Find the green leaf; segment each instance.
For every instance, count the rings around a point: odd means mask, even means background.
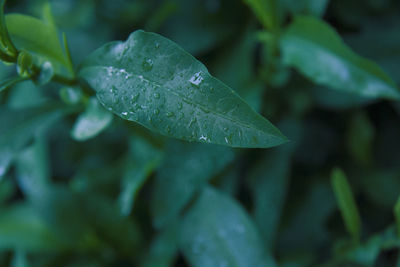
[[[397,229],[397,233],[399,237],[400,235],[400,197],[399,197],[394,207],[394,210],[393,210],[396,222]]]
[[[184,256],[191,265],[195,267],[234,266],[240,267],[255,266],[277,266],[261,242],[259,234],[255,226],[243,208],[232,199],[211,188],[205,188],[197,200],[186,214],[182,223],[180,236],[180,247]]]
[[[19,186],[21,190],[26,196],[31,197],[40,197],[47,189],[48,184],[50,179],[49,157],[44,137],[37,137],[34,144],[22,151],[17,158],[16,163],[16,175]]]
[[[170,143],[166,151],[166,157],[155,178],[150,205],[150,209],[153,219],[153,223],[156,228],[164,227],[175,220],[197,191],[206,185],[207,181],[217,174],[233,160],[234,153],[228,148],[220,146],[214,146],[199,144],[189,144],[175,141]],[[169,157],[168,155],[174,155]]]
[[[35,108],[19,109],[16,111],[6,108],[0,108],[0,125],[2,125],[2,130],[0,133],[0,177],[5,174],[10,164],[19,152],[31,139],[34,135],[44,130],[52,123],[63,115],[65,111],[59,107],[47,105]]]
[[[72,130],[71,135],[75,140],[80,141],[85,141],[96,136],[108,127],[111,123],[113,119],[113,115],[102,107],[96,98],[92,97],[89,101],[85,112],[80,115],[77,119]]]
[[[375,134],[375,130],[373,125],[367,115],[363,112],[359,111],[352,116],[349,123],[348,135],[347,140],[347,144],[350,154],[356,162],[364,166],[369,165],[372,161],[372,155],[373,142]]]
[[[0,0],[0,54],[2,54],[2,60],[4,60],[8,62],[14,62],[13,58],[16,59],[17,55],[18,52],[10,38],[6,24],[4,13],[4,7],[6,0]]]
[[[61,68],[65,68],[68,72],[69,75],[72,75],[71,65],[63,50],[59,40],[56,28],[49,24],[45,23],[39,19],[29,16],[21,14],[7,14],[5,18],[8,30],[12,40],[18,49],[23,49],[33,53],[33,54],[44,57],[44,61],[49,60],[57,71],[58,72],[62,72]]]
[[[24,77],[16,76],[18,77],[14,77],[1,81],[0,84],[0,92],[1,92],[11,87],[17,83],[23,81],[27,79]]]
[[[312,15],[318,17],[322,17],[324,14],[326,10],[329,3],[329,0],[283,0],[284,4],[287,9],[294,14],[299,14],[301,13],[307,15]]]
[[[2,210],[0,217],[0,250],[19,249],[26,251],[51,251],[63,249],[63,245],[60,243],[56,234],[52,231],[50,226],[40,217],[36,211],[29,206],[22,204],[14,204]]]
[[[338,90],[342,90],[357,93],[363,96],[374,98],[400,99],[400,93],[395,83],[382,70],[379,66],[374,63],[355,54],[341,39],[334,29],[324,22],[316,18],[304,16],[297,16],[282,37],[281,44],[283,59],[285,63],[294,67],[304,75],[318,84],[329,86]]]
[[[283,143],[287,140],[272,124],[253,110],[235,93],[228,87],[208,73],[206,67],[171,41],[159,35],[142,31],[133,32],[126,42],[114,42],[107,44],[96,51],[86,59],[80,69],[79,74],[96,92],[101,103],[110,110],[125,119],[137,122],[149,129],[167,136],[185,140],[226,145],[236,147],[272,147]]]
[[[301,251],[314,251],[321,247],[329,241],[330,236],[326,223],[330,215],[333,213],[335,205],[335,200],[328,183],[319,183],[308,184],[308,186],[304,196],[302,196],[297,192],[288,195],[289,200],[288,203],[296,202],[296,206],[292,210],[286,225],[282,224],[283,228],[280,232],[277,248],[284,248],[286,254],[290,252],[295,253]],[[318,255],[311,253],[307,254],[313,258]]]
[[[274,31],[278,29],[280,25],[280,16],[281,16],[279,8],[279,1],[277,0],[244,0],[245,3],[251,7],[258,20],[259,20],[265,29],[269,30]]]
[[[278,124],[290,134],[290,139],[293,140],[290,144],[269,150],[265,156],[259,160],[259,161],[249,173],[248,182],[252,194],[253,204],[253,216],[256,224],[259,228],[264,241],[269,248],[273,248],[275,244],[275,240],[277,236],[284,205],[287,194],[290,176],[291,162],[291,157],[295,148],[296,140],[299,140],[301,129],[300,125],[294,120],[287,119]]]
[[[126,169],[124,172],[121,184],[121,192],[118,199],[121,212],[124,215],[129,215],[134,205],[135,199],[140,189],[146,181],[149,176],[159,165],[163,154],[157,149],[141,138],[139,137],[134,137],[130,143],[130,152],[127,158]]]
[[[140,265],[142,267],[167,267],[172,266],[175,259],[178,254],[179,236],[179,231],[178,224],[173,224],[164,230],[157,234],[155,238],[152,241],[148,250],[148,252],[145,256]]]
[[[332,187],[334,192],[347,230],[355,241],[359,241],[361,232],[361,222],[359,214],[350,186],[344,173],[341,169],[335,168],[332,172],[331,177]]]

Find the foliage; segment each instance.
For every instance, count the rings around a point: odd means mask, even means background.
[[[400,119],[400,34],[400,3],[396,0],[373,1],[349,0],[162,0],[109,1],[103,0],[62,1],[58,0],[11,1],[0,0],[0,174],[0,266],[244,266],[395,266],[400,264],[400,189]]]

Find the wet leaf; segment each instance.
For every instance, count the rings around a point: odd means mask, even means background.
[[[149,129],[167,136],[185,140],[226,145],[236,147],[272,147],[283,143],[287,140],[272,124],[253,110],[235,93],[228,87],[208,73],[206,67],[171,41],[159,35],[142,31],[133,32],[126,42],[115,42],[107,44],[95,52],[85,60],[79,71],[80,76],[89,83],[92,88],[96,90],[100,102],[110,110],[125,119],[137,122]]]

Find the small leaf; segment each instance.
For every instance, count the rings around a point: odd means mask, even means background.
[[[120,208],[122,214],[126,216],[130,214],[134,204],[136,196],[150,174],[157,168],[160,163],[162,154],[162,153],[140,137],[136,137],[131,140],[131,151],[127,158],[127,162],[126,166],[128,166],[124,172],[121,184],[121,192],[118,201]]]
[[[375,134],[375,129],[372,123],[368,117],[364,112],[359,111],[352,116],[349,125],[348,133],[347,142],[348,149],[350,154],[356,162],[364,166],[365,166],[372,162],[372,156],[373,142]]]
[[[265,29],[269,30],[274,31],[278,29],[280,25],[280,16],[281,16],[279,8],[279,0],[244,0],[245,3],[251,7],[258,20],[259,20]]]
[[[348,231],[355,241],[359,241],[361,232],[361,222],[359,214],[350,186],[344,173],[341,169],[335,168],[332,172],[331,177],[332,187],[334,192],[346,227]]]
[[[307,15],[312,15],[318,17],[322,17],[324,14],[326,10],[329,3],[329,0],[283,0],[285,6],[291,13],[295,14],[299,14],[301,13]]]
[[[72,75],[68,59],[64,53],[57,34],[57,30],[51,25],[47,24],[36,18],[30,16],[19,14],[7,14],[5,17],[6,23],[12,40],[18,49],[24,49],[36,55],[44,58],[44,61],[50,61],[57,71],[58,72],[62,72],[61,68],[65,68],[70,76]]]
[[[281,46],[283,54],[283,59],[285,63],[294,67],[303,74],[318,84],[329,86],[338,90],[342,90],[355,93],[372,98],[377,98],[400,99],[400,92],[395,83],[382,70],[379,66],[374,63],[355,54],[341,39],[334,29],[324,22],[313,17],[301,16],[297,16],[282,37]]]
[[[19,109],[16,111],[5,108],[0,108],[0,125],[2,125],[2,129],[0,132],[0,177],[5,174],[9,166],[16,156],[34,135],[46,129],[49,125],[62,116],[66,111],[59,108],[61,107],[49,106],[40,106],[42,107]]]
[[[173,263],[178,253],[179,233],[179,229],[176,223],[168,227],[164,230],[159,233],[151,243],[149,249],[141,263],[139,267],[166,267],[173,266]]]
[[[17,83],[23,81],[27,79],[24,77],[16,76],[18,77],[14,77],[1,81],[0,84],[0,92],[1,92],[11,87]]]
[[[2,210],[0,217],[0,250],[11,249],[20,249],[26,251],[32,251],[36,252],[41,251],[56,251],[62,249],[63,247],[55,232],[51,229],[50,225],[45,222],[32,207],[24,204],[14,204]]]
[[[399,197],[394,207],[394,210],[393,210],[396,221],[397,231],[398,236],[400,237],[400,197]]]
[[[175,220],[197,191],[206,185],[207,181],[217,174],[233,160],[233,151],[226,147],[197,144],[191,144],[175,141],[170,143],[166,151],[166,157],[155,178],[150,205],[150,209],[153,219],[153,223],[156,228],[162,228]]]
[[[96,51],[84,61],[78,74],[94,88],[101,103],[116,114],[125,119],[137,122],[149,129],[167,136],[185,140],[226,145],[236,147],[272,147],[283,143],[287,140],[272,124],[253,110],[235,93],[228,87],[208,73],[206,67],[171,41],[159,35],[142,31],[133,32],[126,42],[114,42],[107,44]]]
[[[28,197],[40,197],[47,189],[50,177],[49,157],[44,137],[37,137],[33,145],[32,145],[21,152],[16,161],[16,175],[18,184],[21,191]]]
[[[232,199],[211,188],[205,188],[197,200],[186,214],[182,223],[180,235],[180,248],[188,262],[194,267],[217,267],[224,266],[249,267],[247,266],[270,267],[277,265],[263,246],[260,236],[255,226],[243,208]]]
[[[74,139],[78,141],[85,141],[89,139],[94,137],[104,130],[111,124],[113,117],[112,113],[109,112],[102,107],[96,98],[90,98],[86,111],[79,116],[72,130],[71,134]]]
[[[16,57],[18,52],[11,40],[8,31],[5,20],[4,11],[4,7],[6,0],[0,0],[0,54],[2,54],[2,60],[4,60],[8,62],[13,62]]]

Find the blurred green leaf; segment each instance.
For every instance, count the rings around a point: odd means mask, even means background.
[[[275,262],[263,245],[256,227],[247,214],[240,205],[230,198],[212,188],[205,188],[191,208],[188,211],[183,220],[180,232],[180,248],[188,262],[194,267],[231,266],[276,266]]]
[[[279,8],[280,0],[244,0],[245,3],[251,7],[254,13],[265,29],[275,32],[279,28],[280,24],[281,16]]]
[[[235,28],[231,25],[241,26],[236,23],[245,18],[240,1],[222,0],[215,1],[203,0],[175,0],[169,1],[167,0],[163,2],[175,2],[178,6],[173,14],[169,13],[170,15],[160,27],[159,32],[175,42],[185,50],[194,55],[203,55],[230,40],[229,37],[235,36]],[[147,23],[153,22],[151,16]]]
[[[21,251],[16,251],[14,254],[13,261],[12,259],[11,267],[28,267],[31,265],[28,263],[27,254]]]
[[[16,162],[16,175],[17,179],[20,189],[26,196],[34,198],[35,197],[40,197],[47,189],[49,181],[51,176],[50,171],[50,166],[49,157],[44,137],[37,137],[34,142],[31,146],[23,150],[18,156]]]
[[[0,94],[3,90],[4,91],[18,83],[27,79],[24,77],[17,76],[17,77],[10,78],[2,81],[0,83]]]
[[[89,139],[93,138],[109,127],[112,123],[113,117],[112,113],[103,108],[99,102],[95,97],[89,98],[89,100],[85,111],[81,114],[80,114],[75,123],[71,132],[71,136],[78,141],[85,141]]]
[[[302,16],[298,16],[290,26],[282,37],[281,46],[285,63],[294,67],[303,74],[315,82],[322,85],[326,85],[339,90],[357,93],[361,95],[373,98],[377,98],[400,99],[400,93],[395,83],[374,63],[357,55],[346,46],[334,29],[324,22],[312,17]]]
[[[211,179],[217,174],[233,160],[233,151],[227,147],[198,144],[189,144],[175,141],[170,143],[166,151],[166,157],[155,178],[150,205],[151,205],[150,211],[153,218],[153,223],[156,228],[164,227],[176,219],[197,191],[206,185],[207,181]],[[168,156],[173,154],[173,157]]]
[[[210,75],[206,67],[171,41],[157,34],[140,31],[133,32],[126,42],[115,42],[107,44],[88,57],[80,68],[80,76],[84,79],[94,88],[101,103],[116,114],[125,119],[137,122],[149,129],[167,136],[185,140],[226,145],[236,147],[269,147],[278,145],[286,142],[286,138],[268,121],[253,110],[236,94],[228,87]]]
[[[283,254],[293,253],[300,254],[308,261],[310,257],[315,260],[318,255],[312,252],[325,245],[330,242],[330,235],[327,224],[329,216],[333,213],[335,204],[335,199],[328,184],[320,182],[308,183],[307,189],[304,196],[300,196],[296,191],[288,193],[288,203],[296,204],[289,207],[289,213],[286,217],[282,219],[282,227],[277,244],[277,250]]]
[[[397,229],[397,233],[399,237],[400,235],[400,198],[399,198],[396,203],[394,207],[394,214],[396,222]]]
[[[16,59],[17,55],[18,52],[10,38],[7,27],[4,14],[4,8],[6,0],[1,0],[0,3],[0,58],[5,61],[8,62],[12,62]]]
[[[295,15],[298,14],[312,15],[318,17],[322,17],[324,14],[326,10],[330,0],[283,0],[285,6],[289,11]]]
[[[215,75],[217,77],[225,82],[229,86],[235,89],[238,94],[255,110],[259,112],[262,105],[262,95],[264,88],[263,84],[258,80],[254,71],[254,54],[256,50],[257,40],[253,32],[252,28],[250,28],[228,48],[223,51],[218,55],[217,60],[212,67],[212,71]]]
[[[135,199],[140,189],[146,181],[149,176],[159,165],[161,161],[162,155],[161,151],[160,151],[141,138],[135,136],[130,143],[130,149],[131,151],[128,157],[126,165],[127,166],[122,178],[121,187],[121,192],[118,199],[121,212],[124,215],[129,215],[135,202]]]
[[[288,189],[291,165],[291,157],[296,146],[301,132],[299,123],[293,120],[284,120],[279,125],[288,132],[291,140],[289,144],[271,150],[262,158],[258,162],[249,173],[248,181],[252,195],[253,201],[253,215],[255,222],[260,230],[262,236],[265,243],[270,249],[274,248],[283,209]]]
[[[5,174],[10,164],[19,152],[31,139],[34,135],[47,128],[52,123],[61,117],[64,111],[53,105],[54,106],[44,106],[33,108],[22,109],[15,111],[4,107],[0,109],[0,125],[4,127],[0,133],[0,177]]]
[[[354,240],[354,241],[358,242],[360,238],[361,232],[361,220],[359,214],[350,186],[344,173],[341,169],[337,168],[332,170],[331,179],[332,187],[335,194],[342,217],[347,230]]]
[[[178,224],[172,224],[172,225],[163,230],[159,233],[156,236],[152,241],[149,248],[148,252],[145,256],[140,265],[142,267],[167,267],[172,266],[173,262],[177,256],[178,252],[179,238],[179,231]]]
[[[3,250],[16,249],[26,251],[56,251],[65,248],[63,243],[59,239],[57,235],[53,232],[51,228],[38,214],[32,207],[22,204],[16,204],[5,208],[1,208],[0,219],[0,249]]]
[[[372,162],[372,154],[373,142],[375,130],[371,122],[366,114],[362,112],[356,112],[350,120],[349,125],[347,141],[347,145],[350,153],[356,162],[362,165],[366,166]]]

